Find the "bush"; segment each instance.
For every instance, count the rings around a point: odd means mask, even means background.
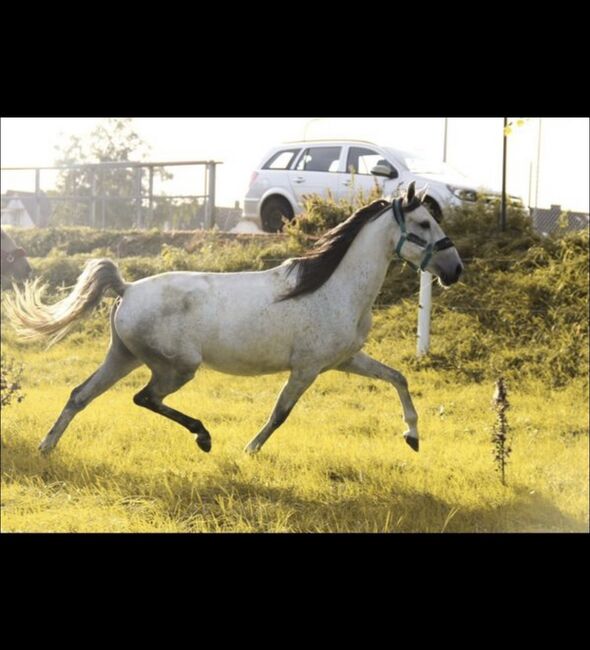
[[[11,230],[19,244],[24,248],[29,257],[42,258],[58,255],[90,254],[100,250],[107,256],[115,258],[144,255],[159,255],[164,244],[184,247],[195,238],[195,231],[164,232],[154,229],[144,231],[132,230],[99,230],[86,227],[63,227],[56,228],[21,230]]]
[[[116,260],[109,250],[100,249],[94,250],[90,253],[67,255],[54,249],[53,254],[46,258],[35,258],[30,260],[35,273],[41,276],[42,280],[48,287],[50,293],[74,285],[88,259],[99,257],[111,257],[115,259],[125,280],[132,282],[153,275],[170,271],[194,271],[231,272],[268,269],[291,257],[299,254],[304,250],[286,238],[254,237],[226,238],[221,235],[207,233],[205,237],[191,234],[190,243],[191,251],[163,243],[160,254],[155,256],[131,256]]]
[[[0,408],[3,408],[14,401],[19,402],[23,400],[24,396],[21,391],[21,378],[23,369],[22,365],[18,364],[12,359],[7,357],[2,353],[0,356]]]
[[[432,343],[431,354],[421,360],[410,354],[404,360],[415,368],[434,368],[451,373],[456,380],[480,381],[493,379],[502,374],[510,378],[543,377],[549,386],[559,389],[575,377],[588,377],[588,230],[570,233],[563,237],[543,237],[536,233],[527,212],[511,207],[507,211],[506,231],[500,231],[500,205],[477,205],[447,210],[442,226],[446,234],[453,239],[466,267],[462,281],[447,291],[435,284],[433,290]],[[371,337],[388,347],[391,341],[391,355],[396,356],[395,346],[400,339],[415,339],[419,275],[395,257],[375,304],[392,308],[378,318]],[[301,243],[312,234],[315,238],[349,216],[356,206],[310,196],[306,203],[306,213],[286,228],[287,234]]]
[[[382,190],[376,186],[367,196],[361,191],[353,196],[352,201],[342,200],[336,201],[329,191],[326,199],[318,195],[309,195],[304,197],[304,212],[286,225],[284,231],[293,242],[295,247],[307,246],[326,232],[350,217],[354,211],[382,197]]]
[[[558,241],[535,239],[530,249],[522,251],[516,243],[510,252],[506,246],[498,247],[500,262],[488,249],[487,258],[474,258],[468,263],[464,280],[447,291],[435,290],[434,295],[433,336],[440,336],[437,346],[444,350],[445,360],[432,356],[419,363],[436,367],[454,367],[460,374],[477,380],[504,373],[512,377],[542,376],[551,387],[562,387],[575,377],[588,375],[588,231],[571,234]],[[463,318],[462,324],[455,321],[458,312]]]
[[[415,337],[419,275],[396,258],[388,272],[376,304],[388,308],[377,316],[372,338],[386,355],[396,358],[400,339],[413,350],[404,360],[418,370],[432,368],[450,373],[455,381],[495,380],[500,374],[509,378],[542,377],[551,387],[560,387],[577,377],[588,377],[588,231],[578,231],[561,238],[541,237],[534,232],[529,218],[522,212],[509,209],[506,232],[498,229],[499,206],[477,205],[450,211],[443,222],[443,230],[454,240],[467,268],[461,281],[448,290],[433,285],[432,354],[417,361],[413,353]],[[231,236],[220,233],[193,232],[183,248],[162,241],[160,255],[127,257],[118,260],[123,277],[129,281],[172,270],[228,272],[266,269],[299,254],[328,229],[348,217],[359,206],[309,196],[306,202],[307,212],[286,227],[285,236]],[[35,259],[32,264],[53,290],[74,284],[90,254],[67,255],[63,253],[44,259]],[[105,313],[92,317],[79,336],[102,333],[109,324]]]

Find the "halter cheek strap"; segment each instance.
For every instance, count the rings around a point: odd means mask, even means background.
[[[397,245],[395,251],[398,256],[409,264],[413,269],[423,271],[430,261],[433,255],[437,252],[454,246],[453,242],[447,236],[433,243],[429,243],[424,239],[412,233],[407,233],[406,223],[403,208],[403,198],[398,198],[393,201],[392,205],[394,217],[400,228],[400,237]],[[418,266],[405,258],[401,254],[402,249],[406,241],[408,241],[420,247],[425,249],[422,259]]]

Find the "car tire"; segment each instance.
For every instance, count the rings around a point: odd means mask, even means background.
[[[429,211],[435,220],[439,223],[442,221],[443,217],[442,211],[440,207],[435,200],[427,196],[424,200],[424,205]]]
[[[291,221],[294,216],[293,209],[287,200],[279,197],[271,197],[264,202],[261,211],[261,217],[262,227],[265,232],[278,232],[282,231],[284,224],[284,219]]]

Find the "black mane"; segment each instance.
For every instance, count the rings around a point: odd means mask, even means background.
[[[279,299],[285,300],[316,291],[328,280],[336,269],[352,243],[363,227],[391,204],[386,201],[378,200],[354,212],[347,220],[341,223],[323,235],[313,248],[302,256],[291,260],[288,273],[297,270],[297,280],[294,288]]]

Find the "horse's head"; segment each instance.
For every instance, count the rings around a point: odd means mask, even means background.
[[[437,276],[441,285],[445,287],[457,282],[464,268],[460,257],[452,241],[446,236],[438,222],[434,219],[424,204],[426,187],[416,194],[414,181],[409,186],[406,196],[394,200],[392,205],[394,217],[399,227],[399,234],[395,243],[395,253],[417,269],[426,270]]]
[[[17,280],[23,280],[30,276],[32,269],[26,257],[26,253],[22,248],[18,247],[9,235],[0,229],[0,243],[1,275],[4,277],[11,277]]]

